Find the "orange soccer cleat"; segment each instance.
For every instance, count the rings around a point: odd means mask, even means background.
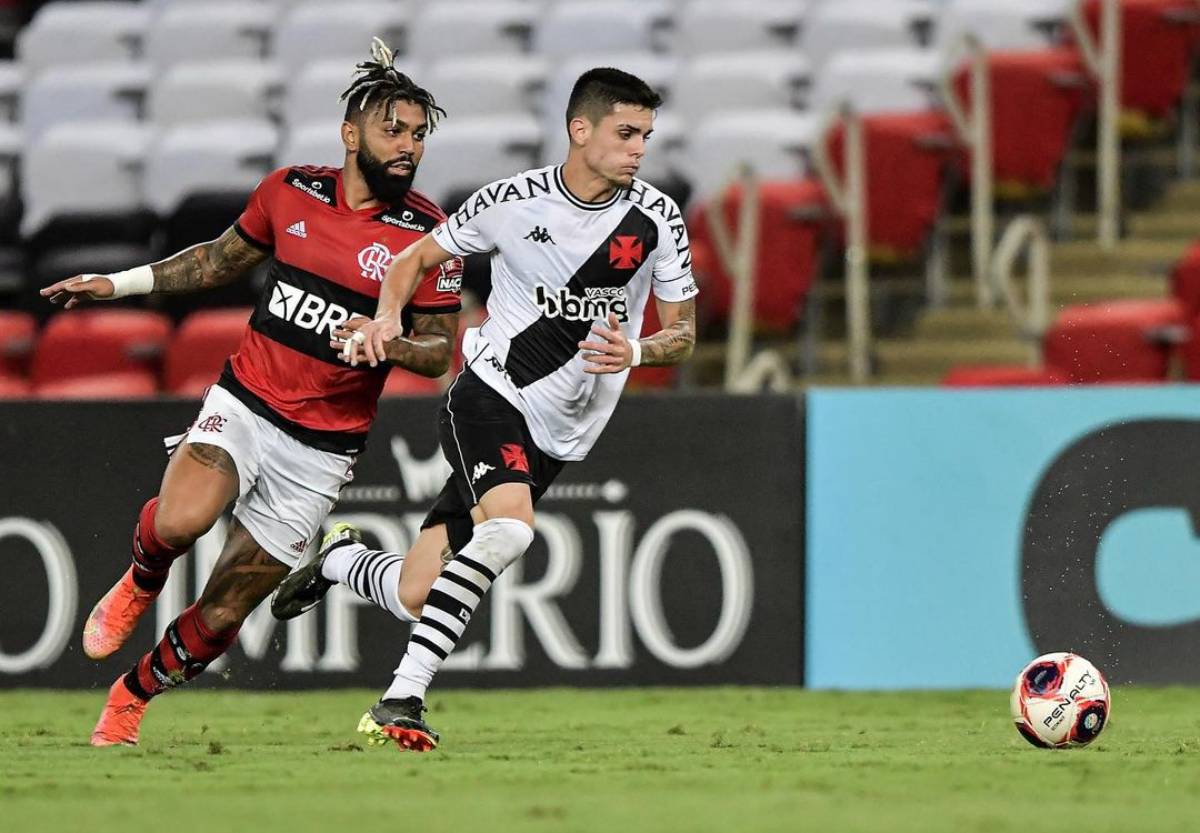
[[[134,695],[126,685],[122,674],[110,687],[107,701],[91,736],[90,742],[92,746],[100,747],[118,745],[137,746],[140,725],[148,702]]]
[[[121,647],[131,634],[141,617],[159,595],[159,591],[148,591],[138,587],[133,580],[133,570],[131,566],[116,584],[96,603],[84,625],[82,641],[85,654],[90,658],[97,660],[107,658]]]

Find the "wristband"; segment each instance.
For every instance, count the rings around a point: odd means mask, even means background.
[[[113,286],[113,293],[109,299],[117,299],[133,295],[143,295],[153,292],[154,286],[154,276],[150,265],[143,265],[128,270],[103,276],[108,278]]]
[[[634,339],[629,342],[632,350],[632,357],[630,367],[636,367],[640,366],[642,359],[642,346],[639,339]]]

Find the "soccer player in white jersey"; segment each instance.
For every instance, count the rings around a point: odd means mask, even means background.
[[[495,579],[524,553],[533,540],[534,505],[567,461],[583,460],[611,417],[631,367],[676,365],[689,357],[694,344],[696,291],[683,216],[673,200],[636,177],[661,99],[644,81],[617,69],[597,68],[582,74],[573,88],[565,118],[571,145],[565,163],[520,173],[482,187],[453,215],[398,256],[387,271],[374,321],[346,322],[334,344],[351,364],[382,361],[388,342],[401,335],[400,312],[427,271],[455,257],[490,252],[493,288],[487,304],[488,319],[464,338],[465,368],[448,390],[439,418],[439,441],[453,471],[407,555],[367,550],[355,529],[340,524],[328,535],[317,559],[288,578],[277,593],[271,609],[282,619],[312,608],[337,581],[415,626],[392,685],[358,725],[370,740],[422,751],[435,747],[439,737],[422,719],[426,688],[460,638],[476,607]],[[664,328],[639,340],[644,309],[652,290]]]

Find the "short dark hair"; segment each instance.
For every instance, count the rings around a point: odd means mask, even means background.
[[[439,118],[446,115],[444,109],[438,106],[432,94],[418,85],[408,76],[396,69],[393,64],[393,52],[378,38],[373,38],[371,48],[372,60],[359,63],[356,68],[356,77],[348,89],[343,92],[339,99],[346,101],[345,120],[359,122],[364,115],[381,107],[388,113],[396,101],[404,101],[420,106],[424,110],[429,132],[434,131]]]
[[[618,69],[607,67],[589,69],[579,77],[572,90],[567,106],[566,121],[568,126],[573,118],[583,115],[596,125],[619,104],[631,104],[653,110],[662,105],[662,97],[640,78]]]

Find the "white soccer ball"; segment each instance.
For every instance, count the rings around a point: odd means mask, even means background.
[[[1087,660],[1072,653],[1058,652],[1044,655],[1033,660],[1017,676],[1010,699],[1012,717],[1019,733],[1033,745],[1045,748],[1057,748],[1087,745],[1097,738],[1110,719],[1110,695],[1108,685],[1099,670]]]

